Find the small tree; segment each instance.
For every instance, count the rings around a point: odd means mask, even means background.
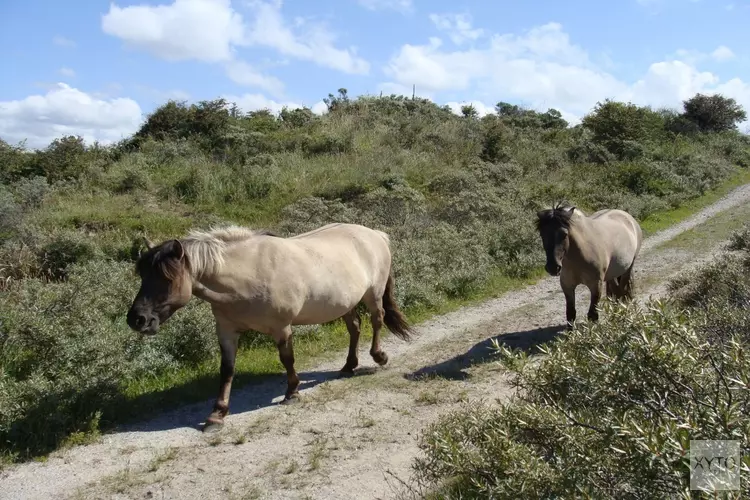
[[[461,106],[461,113],[464,118],[471,119],[478,119],[479,115],[477,109],[473,105],[470,104]]]
[[[326,105],[329,112],[335,112],[336,110],[349,104],[350,100],[348,96],[348,92],[346,88],[339,88],[338,91],[338,96],[333,96],[335,95],[329,93],[328,97],[323,99],[323,101]]]
[[[683,117],[696,124],[702,132],[718,132],[736,129],[738,124],[746,119],[746,113],[742,107],[732,98],[728,98],[719,94],[711,95],[699,94],[683,102],[684,108]]]

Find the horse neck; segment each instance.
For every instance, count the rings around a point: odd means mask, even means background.
[[[190,269],[190,276],[193,282],[207,284],[214,281],[221,270],[224,266],[224,259],[225,247],[211,242],[197,240],[183,240],[182,243],[186,253]]]
[[[571,225],[568,233],[569,243],[569,248],[565,258],[578,262],[584,260],[591,250],[591,245],[590,240],[591,234],[590,219],[579,215]]]

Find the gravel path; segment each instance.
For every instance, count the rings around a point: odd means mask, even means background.
[[[492,363],[484,363],[490,339],[497,337],[520,348],[550,339],[564,327],[564,300],[556,278],[546,278],[535,284],[481,304],[436,317],[417,326],[413,342],[405,343],[390,335],[382,344],[391,359],[385,369],[376,369],[364,346],[360,351],[360,366],[357,376],[347,379],[335,378],[346,354],[302,374],[301,402],[279,407],[285,386],[285,377],[233,391],[230,416],[222,433],[206,436],[194,427],[207,415],[213,400],[183,407],[105,437],[98,443],[53,454],[46,462],[20,464],[0,472],[0,499],[111,498],[158,498],[207,499],[211,498],[346,499],[392,498],[403,480],[408,481],[412,459],[418,454],[417,439],[420,430],[440,415],[479,399],[503,398],[509,394],[501,372]],[[663,281],[686,266],[674,266],[688,258],[694,266],[722,250],[719,245],[699,256],[682,250],[656,248],[661,244],[706,221],[718,213],[750,201],[750,185],[744,185],[684,222],[647,238],[636,266],[636,292],[640,301],[664,293]],[[588,293],[581,287],[578,294],[579,312],[588,308]],[[639,286],[645,276],[653,286]]]

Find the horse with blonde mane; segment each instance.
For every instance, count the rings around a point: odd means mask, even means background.
[[[160,326],[195,295],[211,304],[221,353],[220,388],[213,410],[207,419],[204,431],[220,427],[229,411],[229,401],[240,332],[252,329],[271,336],[277,344],[280,360],[287,372],[287,387],[283,404],[298,398],[299,378],[294,368],[292,325],[323,324],[343,317],[350,337],[348,356],[340,374],[350,376],[358,365],[358,344],[360,333],[360,316],[356,307],[362,301],[370,313],[373,332],[370,354],[375,362],[382,366],[388,362],[388,355],[380,348],[380,332],[383,325],[403,340],[409,340],[411,328],[396,303],[391,265],[390,239],[386,233],[359,225],[335,223],[293,237],[283,238],[266,231],[257,231],[235,226],[203,232],[192,231],[186,238],[169,240],[155,246],[146,240],[148,250],[139,257],[135,267],[141,279],[141,286],[127,315],[127,324],[134,330],[143,334],[156,334]]]
[[[590,321],[598,321],[597,306],[606,289],[606,295],[616,300],[627,301],[633,298],[633,266],[641,248],[643,237],[640,225],[628,212],[616,209],[603,209],[588,216],[577,207],[557,205],[550,209],[542,210],[537,213],[537,226],[546,254],[546,272],[553,276],[559,276],[566,303],[566,316],[569,330],[576,320],[575,291],[578,285],[582,284],[590,290],[590,305],[587,316]]]

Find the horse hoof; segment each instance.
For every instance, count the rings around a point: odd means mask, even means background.
[[[379,365],[382,366],[386,365],[388,361],[388,356],[385,352],[381,351],[376,353],[372,356],[374,361]]]
[[[224,426],[224,422],[214,421],[207,421],[203,429],[203,433],[208,434],[219,432]]]
[[[279,404],[286,405],[294,403],[295,403],[299,401],[299,395],[298,393],[294,393],[285,397]]]

